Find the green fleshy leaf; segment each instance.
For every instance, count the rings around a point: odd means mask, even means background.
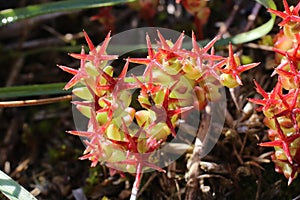
[[[0,169],[0,192],[2,192],[5,196],[11,200],[37,200],[33,195],[20,185],[11,178],[6,174],[2,171]]]
[[[41,84],[24,86],[20,86],[4,87],[0,88],[0,98],[10,98],[35,96],[42,95],[50,95],[67,94],[71,94],[71,90],[62,90],[66,83],[54,83],[50,84]]]
[[[135,0],[64,0],[66,1],[62,1],[46,3],[38,5],[32,5],[22,8],[12,9],[8,9],[0,11],[0,26],[1,26],[21,20],[34,17],[37,16],[51,13],[71,11],[83,9],[94,8],[100,7],[111,6],[122,3],[132,2]]]

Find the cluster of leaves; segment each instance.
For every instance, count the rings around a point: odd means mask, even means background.
[[[73,93],[83,98],[85,102],[74,102],[79,110],[90,118],[88,132],[69,131],[76,135],[84,135],[87,139],[87,147],[84,158],[92,159],[92,166],[103,161],[112,167],[118,165],[117,169],[135,172],[147,167],[162,170],[152,163],[151,155],[169,136],[175,136],[175,122],[186,113],[193,109],[203,110],[209,101],[217,101],[219,97],[219,87],[225,86],[234,87],[241,84],[240,73],[256,65],[241,66],[238,57],[234,54],[230,45],[229,58],[224,58],[215,55],[212,47],[216,39],[203,48],[199,48],[193,35],[194,48],[189,52],[181,48],[181,38],[175,44],[161,39],[158,51],[154,51],[150,46],[149,56],[150,60],[129,59],[126,61],[146,64],[148,69],[147,77],[124,77],[129,63],[126,64],[123,71],[119,77],[113,78],[113,68],[105,62],[118,56],[106,56],[105,49],[109,39],[100,47],[94,47],[86,35],[90,50],[90,54],[71,54],[72,56],[81,60],[81,67],[77,70],[61,66],[61,68],[75,75],[66,88],[78,85]],[[10,23],[44,14],[108,6],[123,3],[128,3],[132,0],[105,0],[98,2],[91,0],[67,0],[63,1],[45,3],[38,5],[31,5],[23,8],[11,9],[0,11],[0,26],[5,26]],[[39,94],[61,94],[61,84],[46,84],[34,86],[24,86],[8,88],[1,88],[0,94],[5,98],[22,96],[26,97]],[[223,40],[219,43],[226,44],[231,41],[235,44],[247,42],[258,38],[270,31],[274,23],[273,16],[267,23],[253,30]],[[182,4],[188,12],[195,16],[195,22],[205,23],[210,12],[205,1],[181,0]],[[139,1],[140,7],[136,8],[145,17],[154,17],[158,0]],[[131,91],[136,89],[141,91],[138,101],[142,105],[142,110],[136,110],[130,106]],[[114,17],[108,14],[111,8],[105,8],[103,25],[109,25],[114,22]],[[272,0],[255,0],[266,7],[274,7]],[[190,81],[187,90],[193,94],[183,93],[182,87],[186,80]],[[151,162],[141,161],[139,155],[149,153],[149,158]],[[101,15],[94,18],[102,21]],[[105,156],[102,161],[98,156]],[[166,83],[165,77],[171,82]],[[134,122],[137,126],[131,127]],[[2,185],[0,190],[4,191]],[[213,50],[208,54],[209,49]],[[101,145],[96,142],[101,141]],[[126,165],[130,166],[127,170]]]
[[[295,6],[289,6],[286,0],[283,0],[285,11],[283,12],[271,9],[269,11],[283,19],[278,25],[282,28],[277,35],[274,50],[276,53],[276,60],[278,64],[274,71],[273,75],[278,74],[278,79],[277,84],[271,92],[265,92],[259,84],[255,82],[257,92],[263,96],[263,99],[249,99],[254,103],[262,105],[259,109],[264,112],[265,118],[264,123],[269,128],[268,132],[269,138],[273,141],[261,143],[260,146],[275,147],[275,152],[272,157],[275,164],[275,172],[283,173],[288,180],[288,184],[290,185],[300,171],[300,132],[299,128],[300,114],[300,103],[299,99],[300,81],[300,29],[300,18],[299,14],[300,6],[300,2]]]
[[[157,159],[152,156],[154,152],[164,144],[169,136],[176,137],[176,124],[179,119],[184,120],[184,114],[192,109],[203,110],[210,101],[214,102],[220,99],[220,87],[225,86],[232,88],[242,84],[240,77],[241,73],[258,65],[258,62],[246,65],[240,65],[239,59],[233,52],[231,44],[229,48],[229,57],[225,58],[214,54],[213,46],[219,37],[215,38],[204,47],[199,47],[193,33],[192,38],[193,49],[189,50],[181,48],[185,33],[182,33],[175,43],[167,40],[158,32],[159,41],[156,51],[152,46],[149,36],[145,36],[149,55],[145,58],[128,58],[119,77],[113,77],[113,67],[108,64],[108,60],[117,59],[116,55],[107,55],[106,51],[110,38],[110,32],[101,46],[95,47],[86,33],[84,33],[90,52],[86,55],[83,48],[81,54],[69,54],[75,58],[80,59],[80,69],[75,69],[64,66],[58,66],[63,70],[74,75],[64,88],[68,89],[76,85],[78,86],[72,92],[83,100],[74,102],[78,110],[89,119],[87,131],[69,131],[69,133],[85,137],[86,149],[82,158],[92,160],[92,167],[99,162],[104,163],[110,168],[112,173],[118,171],[125,171],[136,174],[135,192],[138,188],[143,170],[150,168],[160,171],[165,171],[155,164]],[[142,76],[126,76],[130,62],[142,64],[146,66]],[[139,90],[139,95],[137,100],[140,105],[141,109],[131,107],[133,90]]]

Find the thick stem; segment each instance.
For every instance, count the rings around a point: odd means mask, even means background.
[[[138,191],[140,184],[140,183],[142,176],[142,167],[141,163],[138,163],[136,173],[135,182],[134,182],[131,194],[130,200],[136,200]]]

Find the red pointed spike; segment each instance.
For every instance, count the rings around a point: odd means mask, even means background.
[[[283,142],[282,147],[282,148],[285,153],[288,160],[290,164],[293,164],[293,160],[290,152],[290,149],[287,143]]]
[[[62,69],[62,70],[71,74],[76,75],[78,72],[78,70],[68,67],[60,65],[57,65],[58,67]]]
[[[80,62],[80,68],[83,68],[81,69],[85,68],[85,59],[81,59]],[[85,55],[84,45],[83,47],[82,45],[81,51],[81,55]]]
[[[273,51],[276,53],[278,53],[284,56],[286,56],[286,51],[273,47]]]
[[[268,9],[268,13],[269,12],[278,16],[283,19],[284,19],[289,15],[285,13],[277,10],[272,9]]]
[[[165,49],[169,50],[170,48],[164,37],[161,35],[160,31],[157,30],[157,33],[161,43],[162,48]]]
[[[88,154],[84,155],[78,158],[81,160],[89,159],[90,158],[94,156],[93,154]]]
[[[154,56],[154,50],[153,50],[149,35],[148,36],[148,32],[146,35],[146,39],[148,52],[148,56],[151,58],[155,57]]]
[[[142,88],[143,84],[138,78],[139,77],[137,77],[133,74],[130,75],[136,80],[136,81],[138,85]]]
[[[277,118],[275,117],[274,116],[275,126],[277,130],[278,135],[281,140],[284,141],[286,140],[286,137],[281,128]]]
[[[118,59],[118,55],[101,55],[98,57],[102,60],[111,60]]]
[[[200,49],[197,43],[195,34],[194,33],[193,31],[192,34],[192,42],[193,48],[195,52],[195,53],[200,54]]]
[[[287,142],[291,143],[297,139],[300,138],[300,133],[296,133],[296,134],[291,135],[286,138]],[[297,148],[297,153],[299,154],[300,152],[299,150],[300,150],[299,148],[298,150]],[[300,155],[298,155],[299,157]]]
[[[228,56],[229,62],[229,67],[235,69],[236,67],[236,62],[235,62],[233,50],[232,45],[233,44],[229,43],[229,58]]]
[[[255,67],[259,65],[261,63],[259,62],[257,63],[253,63],[245,65],[239,66],[238,69],[239,74],[240,73],[246,71]]]
[[[288,4],[286,0],[283,0],[283,4],[285,9],[285,12],[289,15],[293,14],[292,13],[290,10],[290,6]]]
[[[213,46],[216,42],[218,40],[221,38],[221,35],[218,35],[215,37],[207,44],[205,46],[203,49],[204,52],[208,52],[209,49],[213,47]]]
[[[276,75],[277,71],[275,70],[277,69],[282,69],[289,64],[288,63],[287,61],[284,61],[277,66],[277,67],[273,72],[271,75],[272,78],[274,75]]]
[[[92,125],[95,132],[99,131],[100,127],[98,121],[97,121],[95,112],[92,108],[91,111],[91,117],[89,123]]]
[[[69,56],[70,56],[77,59],[84,60],[88,60],[87,57],[88,59],[89,55],[84,54],[70,53]]]
[[[128,58],[127,60],[132,63],[143,64],[147,65],[148,64],[151,62],[150,59],[146,58]]]
[[[278,81],[275,86],[275,87],[272,91],[272,93],[270,95],[270,99],[275,100],[277,95],[281,95],[282,93],[282,87],[281,82],[279,79]]]
[[[93,104],[89,101],[72,101],[71,103],[75,105],[87,106],[91,106]]]
[[[263,96],[263,98],[267,99],[268,97],[268,95],[258,83],[254,80],[254,83],[256,87],[256,91]]]
[[[278,94],[279,97],[282,102],[282,103],[287,110],[287,112],[290,112],[290,105],[286,100],[281,94]]]
[[[122,123],[126,139],[127,139],[131,146],[131,149],[132,151],[137,153],[138,151],[136,144],[130,134],[126,124],[123,118],[122,119]]]
[[[98,146],[91,141],[93,140],[94,140],[93,138],[90,142],[89,140],[85,140],[83,141],[86,146],[86,148],[85,152],[87,152],[87,149],[88,151],[92,149],[96,149],[97,147]]]
[[[265,105],[265,101],[260,99],[248,98],[249,101],[253,103],[261,105]]]
[[[184,37],[184,31],[183,31],[180,36],[175,43],[171,49],[172,50],[178,50],[182,48],[182,44]]]
[[[299,2],[293,10],[293,14],[296,15],[299,13],[300,9],[300,0]]]
[[[100,68],[97,68],[99,71],[101,75],[109,84],[114,85],[116,84],[116,80]]]
[[[292,182],[293,182],[294,178],[293,176],[292,178],[292,173],[288,180],[288,185],[289,187]],[[293,171],[292,172],[293,174]],[[295,172],[294,171],[294,173],[295,173]]]
[[[110,39],[111,32],[110,30],[102,44],[98,53],[98,55],[104,55],[106,53],[106,49],[111,38]]]
[[[126,61],[126,62],[121,73],[120,72],[119,78],[125,78],[126,75],[128,70],[129,62],[127,58]]]
[[[176,115],[180,114],[184,112],[186,112],[194,108],[192,107],[194,106],[190,106],[186,107],[180,108],[174,110],[170,110],[169,109],[168,114],[170,117]]]
[[[168,110],[168,104],[169,104],[168,100],[170,91],[169,88],[167,88],[165,94],[162,106],[167,110]]]
[[[145,162],[144,165],[160,172],[166,173],[164,172],[167,172],[163,169],[151,163],[147,162]]]
[[[145,121],[140,128],[138,130],[133,137],[133,138],[138,139],[140,136],[143,131],[144,133],[144,127],[146,123]]]
[[[74,86],[74,85],[80,81],[80,78],[77,76],[75,76],[65,85],[64,90],[67,90]]]
[[[290,17],[287,17],[279,23],[278,26],[281,27],[285,26],[289,21],[290,23],[291,18],[290,20]]]
[[[79,131],[67,131],[67,133],[74,135],[86,137],[91,137],[94,133],[93,132]]]
[[[171,132],[173,137],[176,137],[176,132],[174,127],[173,126],[172,122],[171,122],[169,118],[168,120],[167,118],[166,123],[169,128]]]
[[[259,143],[259,146],[266,147],[281,147],[282,145],[282,140],[275,140],[273,141],[261,143]]]
[[[95,47],[94,46],[91,40],[86,32],[86,31],[83,30],[84,36],[90,50],[91,51],[93,51]]]

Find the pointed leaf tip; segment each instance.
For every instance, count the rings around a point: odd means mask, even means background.
[[[86,32],[87,31],[83,30],[84,36],[90,50],[90,51],[94,50],[95,47],[94,46],[90,38]]]

